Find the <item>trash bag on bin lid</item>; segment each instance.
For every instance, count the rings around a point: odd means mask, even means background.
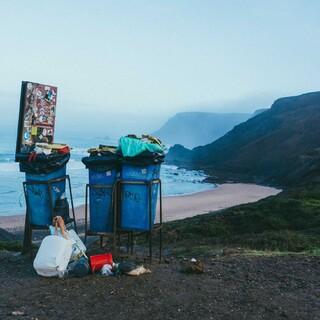
[[[27,152],[24,152],[18,153],[16,161],[20,161],[21,156],[23,155],[38,154],[36,155],[42,154],[46,155],[53,154],[65,154],[70,153],[70,148],[69,146],[65,144],[51,143],[36,143],[34,144],[29,146]]]
[[[162,153],[152,153],[144,151],[142,153],[135,157],[123,157],[121,161],[122,163],[126,163],[130,164],[143,166],[153,164],[160,164],[163,162],[164,162],[165,155]]]
[[[55,144],[41,143],[37,143],[31,147],[28,153],[20,153],[16,154],[16,161],[20,162],[20,171],[32,174],[47,174],[57,170],[63,167],[68,161],[70,157],[70,149],[68,145],[64,144]]]
[[[37,143],[36,142],[34,151],[37,153],[42,153],[47,154],[56,153],[63,154],[70,153],[70,148],[68,145],[64,144],[60,144],[54,143],[56,144],[42,143]]]
[[[130,135],[125,137],[121,137],[119,141],[119,150],[123,157],[136,157],[144,152],[148,152],[152,154],[155,153],[163,154],[165,149],[160,140],[148,135],[144,135],[140,138],[133,135]]]
[[[17,155],[18,162],[19,160],[20,171],[32,174],[47,174],[55,171],[63,167],[68,162],[70,157],[70,153],[61,154],[57,153],[52,153],[47,155],[42,153],[42,154],[31,153],[27,154],[21,154],[23,153]]]
[[[90,153],[90,156],[81,158],[83,163],[84,163],[87,169],[93,169],[97,171],[105,171],[116,168],[119,166],[119,156],[116,151],[117,151],[117,148],[112,146],[105,146],[101,145],[97,148],[91,148],[87,151]]]
[[[96,148],[92,148],[88,149],[88,153],[91,155],[98,155],[102,156],[115,155],[117,152],[117,147],[113,146],[102,145],[98,145],[100,146]]]

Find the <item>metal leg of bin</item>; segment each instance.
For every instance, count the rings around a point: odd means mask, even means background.
[[[68,181],[69,190],[71,205],[73,220],[74,228],[77,234],[77,229],[75,213],[73,200],[73,196],[72,192],[71,183],[69,175],[67,175],[66,178]]]
[[[121,221],[122,203],[122,197],[121,180],[118,180],[117,185],[117,203],[118,207],[117,214],[117,229],[119,226],[119,230],[121,227]],[[117,231],[117,240],[118,244],[117,247],[119,252],[120,252],[121,246],[121,240],[120,233],[121,232]]]
[[[99,240],[100,244],[100,248],[104,247],[103,246],[103,237],[104,236],[100,235],[100,242]]]
[[[128,255],[130,250],[130,254],[132,257],[133,253],[133,233],[134,232],[130,231],[128,233],[128,244],[127,251]]]
[[[131,253],[130,251],[131,255],[133,255],[134,240],[134,232],[131,232]]]
[[[130,240],[130,232],[128,232],[127,237],[127,249],[126,247],[127,251],[127,254],[129,254],[129,249],[131,245]]]
[[[90,185],[86,184],[85,191],[85,235],[84,240],[86,245],[87,240],[88,224],[88,190],[89,186]]]
[[[160,179],[159,184],[160,194],[159,198],[160,202],[160,221],[159,238],[159,263],[161,263],[162,255],[162,184]]]
[[[152,262],[152,183],[149,183],[148,186],[148,196],[149,200],[148,202],[149,220],[149,251],[150,265]]]
[[[27,191],[26,186],[26,182],[23,182],[23,187],[26,204],[26,211],[25,222],[24,235],[22,253],[25,254],[30,253],[32,256],[32,230],[30,222],[29,212],[28,207],[29,207],[28,202]]]
[[[104,237],[108,236],[108,237],[112,236],[113,237],[112,244],[112,252],[115,256],[117,250],[116,249],[116,242],[117,220],[116,213],[117,213],[115,185],[116,184],[110,185],[86,184],[85,199],[85,243],[86,241],[88,236],[98,236],[99,238],[99,244],[101,249],[103,246],[103,241]],[[102,189],[111,189],[111,205],[110,203],[112,213],[110,214],[113,214],[113,231],[107,232],[98,232],[90,231],[88,228],[89,223],[88,222],[88,214],[89,210],[88,208],[89,191],[91,188]],[[110,207],[106,209],[110,211]]]
[[[122,197],[121,190],[122,180],[119,179],[116,184],[116,207],[117,205],[115,212],[116,220],[115,229],[115,238],[117,242],[117,249],[119,253],[121,249],[121,212],[122,208],[121,205],[122,201]],[[130,236],[130,232],[127,232],[127,241],[126,245],[127,253],[128,255],[131,245]],[[133,250],[134,249],[130,250],[133,251]]]
[[[117,194],[116,199],[117,197],[117,207],[116,211],[117,219],[117,227],[119,226],[120,228],[121,224],[121,209],[122,195],[121,195],[123,179],[122,181],[121,179],[117,181],[116,195]],[[132,231],[127,231],[127,237],[126,248],[127,256],[130,252],[130,255],[133,255],[134,239],[134,232]],[[118,237],[118,245],[119,251],[121,246],[120,241],[121,235],[121,231],[117,231]]]
[[[121,184],[122,180],[118,179],[115,184],[115,200],[114,221],[114,249],[117,254],[121,251],[121,237],[120,233],[121,233],[120,229],[121,223],[121,214],[122,206],[121,208],[122,197],[121,193],[122,189],[121,188]],[[127,255],[129,251],[129,235],[128,233],[127,244]]]
[[[24,232],[23,246],[22,250],[22,254],[24,254],[31,253],[32,256],[32,232],[32,231],[29,218],[28,209],[26,211],[25,223]]]
[[[116,182],[113,188],[113,194],[112,196],[114,200],[113,207],[113,239],[112,252],[114,257],[118,256],[117,255],[117,229],[118,211],[118,203],[117,188],[117,184]]]
[[[117,249],[120,253],[121,246],[121,242],[120,233],[118,233],[117,236],[117,244],[118,242],[117,248],[119,249]]]

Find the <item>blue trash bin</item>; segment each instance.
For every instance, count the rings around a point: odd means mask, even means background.
[[[113,232],[113,201],[112,203],[113,195],[113,186],[116,180],[119,175],[117,168],[110,168],[109,170],[103,171],[98,171],[93,169],[89,169],[89,181],[90,187],[89,191],[90,225],[89,230],[92,232],[99,232],[106,233]],[[102,188],[97,186],[108,186],[106,185],[112,186],[109,188]]]
[[[149,218],[149,198],[148,185],[128,184],[123,183],[121,189],[120,222],[120,226],[122,230],[145,231],[150,229]],[[154,179],[158,179],[160,175],[160,164],[138,165],[139,164],[122,163],[121,179],[131,181],[150,181]],[[153,225],[155,221],[159,184],[153,184],[151,187],[151,225]]]
[[[26,184],[26,191],[28,207],[28,211],[30,219],[30,223],[34,225],[41,226],[47,226],[52,224],[52,216],[50,198],[49,193],[49,189],[47,184]],[[26,182],[43,182],[63,177],[66,175],[66,164],[63,167],[50,173],[44,174],[36,174],[26,173]],[[52,204],[54,208],[56,200],[60,198],[63,193],[65,193],[65,185],[66,183],[64,179],[63,181],[51,183]]]

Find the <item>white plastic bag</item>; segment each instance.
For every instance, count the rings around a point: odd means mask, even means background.
[[[73,250],[71,259],[74,260],[78,259],[81,256],[87,256],[85,255],[86,249],[86,247],[76,232],[72,229],[67,231],[68,238],[73,241]]]
[[[151,273],[151,270],[146,268],[142,265],[141,265],[130,271],[125,273],[127,275],[133,276],[137,276],[148,273]]]
[[[46,277],[53,277],[57,276],[61,277],[66,270],[71,257],[72,252],[72,248],[73,242],[62,237],[51,235],[44,238],[37,253],[36,257],[33,264],[34,268],[39,275]]]
[[[101,274],[105,276],[110,276],[114,275],[113,268],[114,267],[110,264],[107,264],[103,265],[103,266],[101,270]]]
[[[73,249],[72,253],[71,260],[75,260],[79,258],[81,256],[87,256],[85,255],[86,249],[86,247],[76,232],[72,229],[71,230],[67,230],[66,229],[65,234],[69,240],[70,239],[73,243]],[[49,228],[51,235],[57,235],[61,237],[63,237],[60,228],[57,228],[57,229],[53,226],[49,226]]]

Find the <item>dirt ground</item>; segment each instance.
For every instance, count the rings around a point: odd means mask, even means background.
[[[205,273],[199,275],[180,273],[180,262],[174,259],[162,264],[154,263],[151,267],[152,273],[135,278],[127,276],[113,277],[105,277],[98,275],[90,275],[81,279],[72,278],[61,280],[38,277],[33,270],[31,259],[2,252],[0,256],[0,319],[146,319],[238,319],[320,319],[320,257],[295,256],[269,257],[230,256],[213,258],[205,262]]]

